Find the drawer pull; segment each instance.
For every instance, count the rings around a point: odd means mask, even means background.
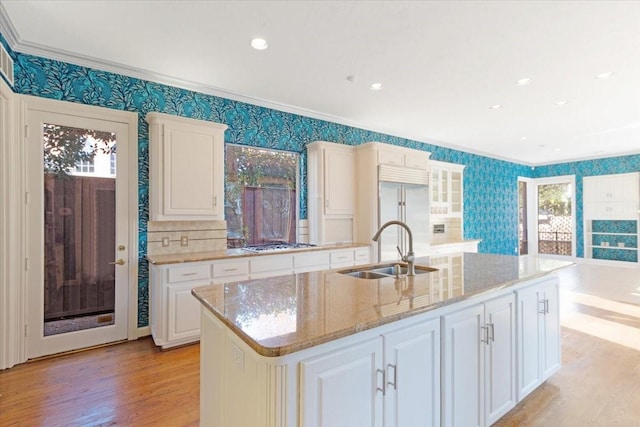
[[[182,276],[192,276],[197,274],[196,272],[193,272],[189,273],[183,273]]]
[[[222,270],[225,272],[229,272],[238,271],[238,268],[230,268]]]

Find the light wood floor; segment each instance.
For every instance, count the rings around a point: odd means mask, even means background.
[[[193,345],[162,352],[148,338],[136,341],[28,363],[0,372],[0,427],[16,426],[198,426],[199,402],[199,346]],[[498,422],[496,426],[523,426],[570,427],[597,426],[640,427],[640,270],[581,265],[566,269],[561,274],[561,305],[563,368]]]

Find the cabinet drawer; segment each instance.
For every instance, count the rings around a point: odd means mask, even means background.
[[[330,256],[328,252],[313,252],[311,253],[297,254],[294,258],[294,267],[297,269],[312,267],[323,267],[328,268],[330,264]]]
[[[206,279],[210,278],[211,272],[211,268],[210,264],[203,264],[199,265],[190,265],[178,267],[172,267],[168,269],[168,282],[173,283],[178,282],[195,280]]]
[[[286,271],[291,272],[293,267],[293,255],[278,255],[276,256],[258,256],[251,260],[251,274],[274,271]]]
[[[354,256],[356,264],[365,264],[370,262],[370,249],[368,248],[359,248],[354,250]]]
[[[215,278],[236,276],[245,275],[249,274],[249,260],[235,260],[233,261],[228,261],[215,263],[213,266],[213,277]]]
[[[332,252],[330,255],[330,262],[332,267],[335,265],[342,265],[346,264],[353,263],[354,259],[354,250],[349,250],[347,251]]]

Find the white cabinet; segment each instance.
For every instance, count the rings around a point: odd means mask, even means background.
[[[430,192],[431,193],[430,206],[431,215],[441,217],[458,217],[462,216],[463,210],[463,175],[464,165],[435,161],[430,161],[430,181],[431,185]]]
[[[376,147],[378,164],[388,164],[413,168],[424,169],[428,169],[430,153],[423,151],[400,147],[387,144],[375,143],[367,143],[368,145]]]
[[[355,153],[353,147],[341,144],[320,141],[307,144],[308,156],[308,192],[309,242],[316,244],[325,244],[354,242],[355,183]]]
[[[361,426],[410,427],[440,426],[440,322],[436,318],[382,334],[382,335],[300,363],[301,381],[300,408],[302,423],[305,427]]]
[[[384,357],[386,381],[384,403],[384,427],[396,426],[401,427],[433,427],[440,426],[440,324],[439,319],[433,319],[407,328],[384,334]]]
[[[164,348],[168,348],[190,342],[197,341],[200,331],[199,303],[191,294],[191,288],[211,285],[211,263],[194,263],[166,266],[151,266],[150,271],[149,301],[150,317],[150,328],[155,344]]]
[[[632,173],[585,177],[583,180],[583,191],[584,213],[585,217],[593,219],[630,220],[637,220],[640,207],[640,173],[636,172]]]
[[[517,334],[518,338],[517,349],[518,369],[517,374],[518,400],[521,400],[559,369],[561,365],[559,303],[558,285],[557,281],[549,281],[534,285],[522,289],[517,292]]]
[[[206,286],[212,284],[239,281],[329,269],[365,264],[369,263],[369,247],[351,247],[345,249],[319,250],[299,253],[293,252],[279,254],[221,259],[210,261],[160,265],[150,264],[150,328],[155,343],[164,349],[200,340],[200,303],[190,294],[193,288]]]
[[[383,426],[382,412],[383,408],[384,367],[383,363],[382,338],[377,337],[300,363],[301,380],[300,409],[301,426],[316,427]]]
[[[442,403],[442,426],[489,426],[516,405],[515,378],[515,299],[513,293],[480,304],[474,305],[460,311],[443,316]]]
[[[146,119],[149,124],[149,210],[150,220],[224,220],[224,133],[226,125],[153,112],[147,114]]]
[[[640,173],[633,173],[585,177],[583,181],[584,223],[584,236],[585,258],[611,261],[638,262],[638,234],[640,214]]]

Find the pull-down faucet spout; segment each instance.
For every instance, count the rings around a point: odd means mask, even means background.
[[[407,254],[402,256],[402,261],[407,262],[407,276],[415,276],[415,271],[414,264],[415,256],[413,250],[413,238],[412,233],[410,229],[407,224],[401,221],[393,220],[387,222],[381,226],[379,230],[375,234],[372,238],[372,240],[377,242],[380,236],[384,229],[391,225],[397,225],[403,227],[407,231],[409,242],[409,246]]]

